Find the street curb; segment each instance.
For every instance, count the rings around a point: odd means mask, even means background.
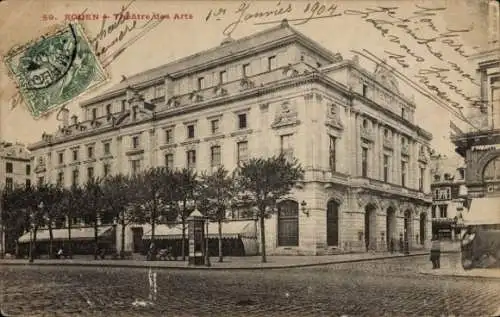
[[[439,277],[449,277],[458,278],[477,279],[500,279],[500,276],[481,276],[467,275],[463,275],[450,273],[440,274],[436,274],[425,272],[419,272],[419,274],[423,275]]]
[[[377,257],[360,259],[333,261],[317,263],[299,264],[295,264],[279,266],[249,267],[215,267],[197,266],[175,267],[156,265],[134,265],[136,264],[127,265],[116,263],[105,263],[99,264],[95,262],[85,263],[74,263],[70,262],[58,263],[45,263],[41,262],[27,263],[0,263],[0,266],[69,266],[109,268],[132,268],[136,269],[138,268],[147,269],[184,270],[194,270],[198,271],[207,270],[217,270],[221,271],[234,270],[267,270],[286,269],[308,267],[325,266],[334,264],[353,263],[392,259],[427,255],[430,253],[426,252],[427,253],[420,253],[405,255],[400,255],[384,257]]]

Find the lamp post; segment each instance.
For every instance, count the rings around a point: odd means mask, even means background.
[[[205,265],[208,267],[212,266],[211,265],[209,255],[209,231],[208,233],[209,227],[209,217],[206,217],[206,224],[205,243]]]
[[[306,201],[303,200],[301,203],[302,212],[309,217],[309,211],[307,209],[307,205]]]

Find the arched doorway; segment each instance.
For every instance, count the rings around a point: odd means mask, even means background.
[[[375,250],[376,248],[376,207],[370,204],[365,207],[364,226],[365,242],[365,246],[367,250]]]
[[[389,207],[386,212],[386,241],[387,249],[391,251],[395,249],[394,248],[396,244],[394,240],[394,235],[396,228],[396,213],[394,209],[395,208]]]
[[[411,210],[406,210],[404,213],[404,239],[405,243],[408,243],[408,248],[411,244],[411,235],[412,237],[411,230],[411,221],[412,223],[411,214]]]
[[[299,207],[297,202],[290,200],[286,200],[278,203],[278,246],[299,246]]]
[[[427,236],[426,232],[427,214],[425,213],[421,213],[420,216],[420,229],[419,233],[420,237],[420,244],[423,245],[425,244],[426,234]]]
[[[340,205],[334,200],[330,200],[327,204],[327,219],[326,223],[327,227],[327,246],[339,246],[339,214],[338,210]]]

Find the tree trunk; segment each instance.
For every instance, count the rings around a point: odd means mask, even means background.
[[[36,240],[37,229],[36,226],[33,230],[32,244],[31,249],[32,259],[36,258]]]
[[[154,261],[155,259],[156,261],[156,252],[155,237],[156,217],[156,204],[155,202],[151,219],[151,233],[150,250],[150,260]],[[152,249],[151,247],[152,245],[153,247]]]
[[[181,252],[182,260],[185,261],[185,248],[186,232],[185,234],[186,229],[186,225],[184,217],[182,217],[182,235],[181,248]]]
[[[223,253],[222,232],[222,221],[220,220],[218,220],[218,240],[219,262],[223,262]],[[207,234],[208,236],[208,231]],[[207,240],[208,242],[208,239]]]
[[[121,222],[121,245],[120,258],[123,259],[124,259],[125,245],[125,221],[124,217],[122,217]]]
[[[259,218],[260,222],[261,249],[262,249],[261,256],[261,261],[262,263],[266,263],[267,262],[266,255],[265,233],[265,231],[264,212],[261,212],[261,214]]]
[[[71,260],[72,258],[72,239],[71,241],[72,218],[70,214],[68,217],[68,252],[68,256]]]
[[[98,223],[97,219],[95,219],[94,224],[94,246],[95,250],[94,255],[94,259],[97,260],[98,258],[99,253],[98,234]]]
[[[48,251],[49,259],[52,259],[53,257],[53,231],[51,219],[49,219],[48,227],[49,235],[49,249]]]

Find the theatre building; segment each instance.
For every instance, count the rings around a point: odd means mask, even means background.
[[[407,240],[411,249],[422,248],[430,239],[431,229],[430,208],[432,204],[429,145],[432,136],[414,122],[415,103],[400,90],[394,75],[381,65],[370,71],[361,67],[357,59],[346,60],[295,30],[284,21],[280,25],[238,40],[226,39],[216,47],[126,78],[108,91],[80,104],[84,118],[70,117],[66,110],[61,113],[62,124],[56,133],[43,135],[42,140],[30,146],[36,163],[36,179],[69,185],[84,182],[91,177],[122,173],[136,173],[152,166],[183,167],[209,171],[222,165],[230,170],[251,157],[265,157],[282,152],[299,160],[305,171],[305,178],[278,205],[279,212],[266,222],[267,254],[310,254],[315,255],[357,251],[386,250],[392,243],[397,249],[399,238]],[[245,254],[254,254],[259,250],[258,229],[251,210],[229,210],[229,219],[222,227],[226,239],[240,239]],[[127,230],[126,249],[137,250],[141,238],[148,237],[148,226],[133,225]],[[157,230],[159,239],[179,239],[179,229],[160,226]],[[211,237],[217,237],[215,225],[209,232]]]

